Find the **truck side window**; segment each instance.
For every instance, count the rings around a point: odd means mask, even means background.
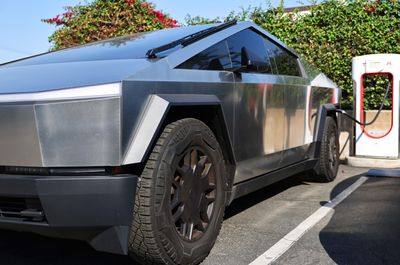
[[[262,67],[255,70],[249,71],[258,73],[269,74],[273,73],[272,68],[270,61],[268,52],[264,44],[264,38],[259,34],[250,29],[246,29],[232,36],[227,39],[229,47],[232,63],[232,69],[240,68],[242,63],[242,52],[244,49],[249,53],[250,53],[253,60],[262,63]]]
[[[231,62],[227,48],[226,41],[223,41],[217,44],[216,44],[194,56],[177,67],[177,68],[182,69],[210,70],[218,70],[222,71],[223,70],[232,68]]]
[[[277,69],[279,75],[298,76],[300,77],[302,76],[297,57],[285,49],[282,48],[270,41],[270,40],[266,39],[265,42],[267,47],[270,52],[271,56],[271,59],[274,60],[276,65]]]

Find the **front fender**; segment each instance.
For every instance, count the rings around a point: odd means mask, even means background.
[[[217,96],[213,95],[198,95],[186,94],[184,95],[166,94],[149,95],[148,100],[141,114],[125,152],[123,155],[122,165],[132,164],[145,162],[148,155],[157,140],[158,136],[164,127],[169,121],[169,116],[174,110],[174,116],[181,118],[197,118],[204,121],[201,116],[201,111],[197,111],[195,117],[187,112],[188,109],[195,110],[202,108],[214,108],[219,124],[206,124],[211,127],[218,127],[213,130],[216,135],[226,154],[228,160],[230,160],[233,164],[235,160],[230,137],[228,131],[221,103]],[[180,110],[181,112],[176,115]]]

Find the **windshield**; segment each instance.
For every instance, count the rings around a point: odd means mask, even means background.
[[[186,27],[160,30],[151,32],[139,33],[133,35],[115,38],[103,41],[96,42],[84,45],[52,52],[5,64],[4,67],[21,66],[44,64],[86,61],[108,60],[131,59],[135,59],[146,58],[146,54],[148,50],[174,41],[189,35],[208,28],[214,25],[202,25],[198,26]]]

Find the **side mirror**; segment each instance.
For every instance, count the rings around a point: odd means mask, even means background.
[[[242,68],[247,69],[251,64],[252,66],[252,63],[249,57],[249,55],[247,49],[244,47],[242,47],[241,50],[241,64]]]
[[[241,68],[237,70],[239,71],[237,72],[271,72],[271,66],[269,62],[260,60],[260,57],[252,53],[245,48],[247,47],[242,47],[241,52]]]

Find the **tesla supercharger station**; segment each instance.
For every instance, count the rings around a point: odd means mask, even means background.
[[[388,88],[387,103],[391,104],[391,109],[387,107],[381,112],[373,124],[364,126],[355,123],[355,143],[354,148],[356,157],[385,158],[390,158],[394,159],[399,158],[399,92],[400,70],[400,54],[375,54],[373,55],[367,55],[353,58],[352,65],[352,76],[354,84],[354,94],[355,98],[354,117],[362,123],[369,123],[376,115],[378,107],[373,110],[367,110],[365,96],[368,92],[370,97],[374,92],[374,87],[366,87],[378,81],[384,84],[385,92]],[[384,100],[381,92],[378,98],[378,100]]]

